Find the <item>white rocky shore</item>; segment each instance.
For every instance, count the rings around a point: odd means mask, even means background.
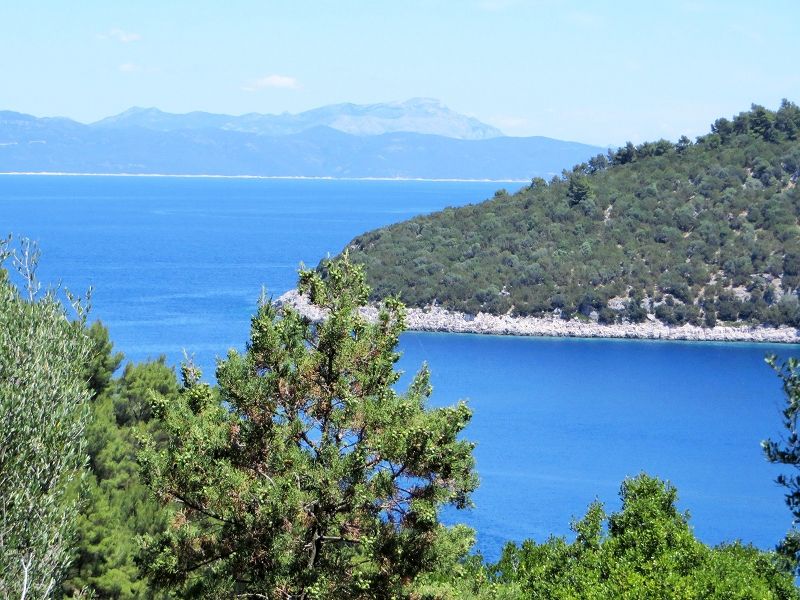
[[[427,309],[408,308],[407,313],[408,330],[503,335],[556,337],[611,338],[738,342],[800,343],[800,330],[788,327],[736,326],[717,326],[710,328],[688,325],[670,327],[658,321],[606,325],[575,320],[566,321],[555,316],[549,318],[500,316],[482,313],[470,315],[434,307]],[[278,305],[290,305],[311,320],[323,319],[324,312],[295,290],[290,290],[274,301]],[[369,320],[375,320],[379,311],[375,306],[361,308],[362,315]]]

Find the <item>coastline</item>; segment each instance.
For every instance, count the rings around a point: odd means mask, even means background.
[[[122,177],[212,179],[246,179],[269,180],[319,180],[342,181],[406,181],[429,182],[474,182],[497,183],[530,183],[529,179],[499,179],[477,178],[473,179],[451,178],[382,177],[350,177],[258,175],[182,174],[138,173],[93,173],[71,172],[31,172],[0,172],[0,176],[54,176],[77,177]]]
[[[543,337],[605,338],[627,339],[771,343],[800,344],[800,331],[794,328],[782,326],[777,328],[760,326],[717,326],[710,328],[688,325],[671,327],[657,321],[603,325],[592,322],[588,323],[575,320],[565,321],[559,318],[525,317],[500,316],[483,313],[472,315],[450,311],[436,307],[428,309],[407,308],[407,330],[416,331]],[[311,320],[321,320],[324,316],[323,310],[310,304],[307,298],[293,289],[280,296],[274,303],[279,306],[289,305]],[[360,309],[361,314],[368,320],[375,321],[379,310],[374,305]]]

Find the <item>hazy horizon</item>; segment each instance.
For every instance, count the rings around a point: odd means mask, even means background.
[[[292,3],[244,1],[224,10],[211,1],[114,5],[93,0],[70,6],[51,1],[9,5],[0,10],[0,53],[4,58],[0,109],[92,122],[135,106],[156,107],[171,114],[198,111],[227,114],[298,112],[337,103],[371,104],[420,97],[436,98],[454,111],[476,118],[513,136],[541,136],[600,145],[704,134],[715,118],[737,114],[756,102],[775,109],[782,98],[800,101],[800,76],[787,66],[800,49],[800,38],[793,33],[793,2],[773,1],[755,16],[751,2],[680,2],[648,6],[626,1],[600,7],[579,2],[492,0],[429,3],[417,1],[399,5],[355,2]]]

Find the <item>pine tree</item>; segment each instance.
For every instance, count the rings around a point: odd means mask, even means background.
[[[168,530],[149,539],[141,560],[159,585],[180,590],[183,597],[300,598],[398,598],[415,575],[431,567],[437,543],[448,531],[438,521],[438,511],[445,503],[465,508],[477,483],[471,444],[457,438],[472,414],[464,404],[431,410],[425,406],[431,390],[427,368],[421,369],[404,395],[395,391],[398,336],[404,328],[404,309],[397,300],[386,300],[377,322],[370,324],[357,313],[369,295],[362,269],[345,259],[327,266],[327,279],[312,271],[300,272],[300,289],[328,315],[321,323],[311,323],[292,309],[262,301],[252,321],[251,338],[244,354],[233,351],[218,366],[219,397],[190,364],[183,367],[183,386],[178,401],[156,400],[152,409],[169,437],[163,449],[152,442],[141,455],[144,478],[165,503],[177,505]]]

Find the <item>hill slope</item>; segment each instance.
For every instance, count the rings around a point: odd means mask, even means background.
[[[718,320],[800,326],[797,292],[800,281],[800,192],[796,186],[800,171],[800,108],[785,100],[776,113],[757,106],[731,120],[717,119],[710,132],[693,143],[684,136],[676,145],[664,140],[634,147],[631,143],[608,155],[599,155],[548,182],[536,178],[528,188],[510,196],[501,191],[491,201],[421,217],[361,235],[348,244],[351,258],[365,264],[375,299],[398,293],[407,304],[419,307],[435,304],[462,312],[544,316],[556,313],[566,319],[581,314],[607,323],[657,318],[666,323],[712,325]]]

